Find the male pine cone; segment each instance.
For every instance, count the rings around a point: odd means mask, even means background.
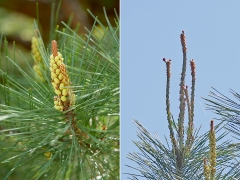
[[[61,53],[59,52],[58,51],[57,43],[54,39],[52,42],[52,53],[50,56],[50,63],[51,81],[52,85],[57,96],[54,97],[54,108],[58,110],[63,111],[67,110],[72,106],[74,105],[75,101],[75,95],[69,87],[70,85],[70,81],[66,68],[65,64],[63,62],[63,58]]]
[[[42,82],[45,82],[45,79],[42,73],[42,68],[44,71],[45,67],[43,63],[41,55],[38,48],[38,40],[34,35],[32,38],[32,46],[31,44],[32,53],[34,57],[34,64],[33,69],[35,72],[37,77],[38,76]]]

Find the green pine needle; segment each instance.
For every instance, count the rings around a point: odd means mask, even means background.
[[[59,44],[59,50],[62,53],[71,82],[71,88],[76,96],[76,103],[67,111],[62,113],[54,108],[54,91],[50,81],[49,58],[51,53],[49,48],[45,47],[42,41],[40,32],[38,35],[38,46],[43,62],[41,72],[46,81],[42,82],[39,76],[34,75],[34,71],[30,62],[20,52],[28,70],[22,69],[6,52],[6,66],[12,66],[20,72],[22,76],[17,77],[8,71],[0,69],[0,76],[3,80],[0,86],[0,91],[1,95],[0,102],[0,161],[2,165],[7,164],[9,171],[1,172],[3,179],[8,179],[14,176],[15,172],[20,171],[22,176],[18,179],[95,179],[119,179],[119,28],[118,17],[114,25],[110,24],[106,15],[108,26],[106,27],[94,16],[91,14],[95,20],[93,27],[85,36],[76,35],[76,30],[72,30],[67,24],[63,23],[65,30],[56,30],[51,37],[56,37]],[[80,129],[81,133],[81,140],[76,136],[76,128]],[[74,120],[66,114],[71,111],[74,115]],[[4,49],[7,49],[7,41],[5,40]],[[36,31],[39,31],[35,22]],[[73,126],[73,121],[77,124]],[[102,33],[97,36],[96,33]]]

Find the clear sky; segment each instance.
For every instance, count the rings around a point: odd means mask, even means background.
[[[218,117],[209,111],[205,111],[206,103],[201,97],[207,98],[212,86],[229,97],[233,97],[229,92],[230,87],[240,94],[240,1],[172,1],[150,0],[121,0],[121,173],[134,173],[134,171],[124,165],[138,166],[126,158],[129,152],[137,152],[138,150],[132,142],[132,140],[137,140],[137,129],[132,122],[132,118],[137,120],[152,134],[156,132],[160,137],[163,143],[165,143],[164,135],[169,136],[165,107],[165,91],[166,79],[165,64],[162,60],[164,57],[172,60],[171,77],[171,92],[170,96],[172,113],[176,121],[179,111],[179,82],[182,64],[182,55],[180,39],[180,34],[184,29],[188,50],[188,61],[186,85],[191,86],[189,60],[194,58],[196,65],[195,123],[195,127],[203,126],[201,132],[205,132],[209,130],[210,119]],[[127,179],[126,175],[121,174],[121,179]]]

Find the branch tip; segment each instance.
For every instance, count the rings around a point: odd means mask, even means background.
[[[187,49],[186,44],[186,38],[184,32],[183,30],[180,36],[182,46],[183,52],[186,52]]]

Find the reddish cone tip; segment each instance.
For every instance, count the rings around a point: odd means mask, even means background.
[[[58,54],[58,49],[57,42],[58,41],[54,40],[52,42],[52,53],[55,58]]]
[[[206,166],[207,162],[205,156],[204,159],[204,163]]]
[[[211,120],[211,125],[210,123],[211,131],[215,130],[214,129],[214,122],[215,121]]]

